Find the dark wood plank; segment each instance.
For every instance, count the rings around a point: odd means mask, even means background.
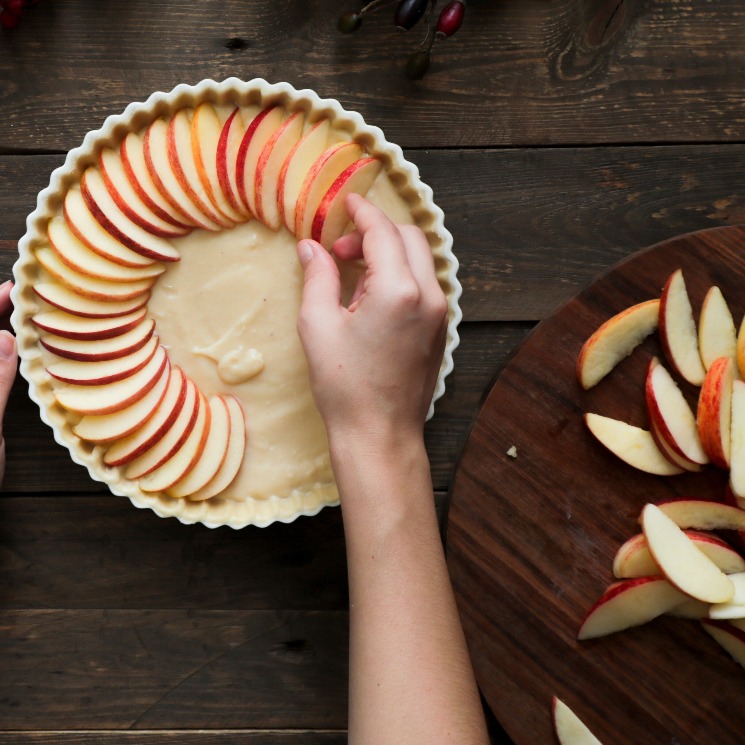
[[[462,264],[458,275],[465,289],[461,304],[466,320],[540,320],[570,298],[604,268],[639,249],[678,234],[709,227],[745,222],[745,201],[740,164],[745,161],[745,145],[697,146],[520,149],[500,151],[406,151],[406,156],[419,167],[424,181],[432,186],[437,202],[446,207],[446,224],[454,236],[456,254]],[[61,156],[0,156],[0,201],[4,206],[4,218],[0,230],[0,280],[9,277],[18,238],[25,232],[25,218],[34,207],[38,191],[48,184],[51,171],[62,162]]]
[[[38,8],[14,34],[4,34],[0,54],[0,79],[7,81],[0,95],[5,127],[0,128],[0,150],[71,149],[109,114],[121,112],[127,104],[180,83],[233,76],[284,80],[338,99],[384,129],[392,140],[409,147],[474,146],[639,142],[730,141],[745,139],[745,121],[741,115],[741,72],[745,67],[745,9],[739,1],[673,3],[662,0],[522,0],[473,0],[461,32],[437,46],[430,73],[419,83],[408,82],[402,71],[406,57],[416,49],[425,29],[404,36],[395,32],[389,12],[368,19],[357,34],[344,37],[335,28],[342,5],[332,0],[315,0],[302,4],[271,0],[209,0],[185,4],[111,0],[103,14],[97,4],[58,0]]]
[[[65,731],[0,731],[0,739],[4,745],[178,745],[182,744],[187,745],[347,745],[347,731],[290,730],[270,732],[242,730],[208,730],[200,731],[178,730],[166,730],[154,732],[144,732],[140,731],[128,732],[104,730],[69,732]]]
[[[557,695],[578,712],[602,742],[624,741],[637,743],[674,741],[683,745],[711,742],[732,745],[742,742],[745,712],[740,705],[745,686],[742,669],[694,623],[669,618],[604,638],[579,643],[576,637],[583,616],[612,580],[611,561],[621,543],[639,530],[637,518],[644,503],[684,495],[723,499],[727,474],[715,468],[665,479],[634,470],[597,443],[582,424],[582,412],[592,411],[646,427],[643,381],[650,356],[663,354],[656,334],[597,386],[584,392],[576,382],[575,363],[581,344],[600,323],[626,307],[654,295],[669,273],[682,266],[696,314],[710,285],[720,286],[738,323],[745,311],[743,293],[745,228],[729,227],[680,237],[640,253],[601,277],[569,304],[539,325],[507,366],[489,394],[457,466],[447,527],[448,559],[480,685],[490,706],[518,745],[551,741],[550,696]],[[518,451],[515,459],[506,454],[512,444]],[[695,402],[696,390],[684,387]]]
[[[345,729],[347,714],[347,612],[152,610],[1,610],[0,619],[0,729],[165,729]]]

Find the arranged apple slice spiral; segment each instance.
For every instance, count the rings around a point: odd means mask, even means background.
[[[104,449],[103,462],[137,484],[142,491],[198,501],[219,497],[238,475],[248,448],[246,416],[242,402],[227,391],[205,391],[170,358],[168,345],[162,341],[148,305],[156,282],[168,282],[169,266],[181,260],[180,242],[200,230],[220,233],[255,219],[271,231],[288,230],[296,239],[313,237],[328,249],[350,227],[343,200],[350,193],[367,194],[380,174],[384,164],[343,131],[336,131],[329,120],[279,106],[219,106],[203,102],[145,122],[140,131],[127,132],[117,144],[106,142],[63,195],[59,211],[47,223],[46,243],[34,249],[40,277],[33,287],[41,307],[32,319],[38,331],[56,403],[74,417],[73,431],[79,438]]]

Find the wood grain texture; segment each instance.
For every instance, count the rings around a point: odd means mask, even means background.
[[[720,285],[738,323],[745,311],[742,283],[745,276],[745,229],[735,227],[697,233],[657,245],[620,264],[535,329],[509,363],[490,392],[466,444],[454,478],[447,533],[448,561],[481,688],[495,713],[517,745],[551,741],[550,697],[557,694],[582,717],[602,742],[660,743],[736,745],[742,741],[745,714],[739,703],[745,693],[743,671],[696,624],[669,618],[601,639],[579,643],[575,638],[583,615],[612,580],[611,561],[619,545],[638,530],[636,519],[644,503],[676,495],[723,499],[726,475],[711,466],[700,474],[663,478],[636,472],[599,445],[584,427],[581,413],[591,411],[645,426],[643,383],[649,356],[662,353],[655,335],[591,391],[582,391],[576,381],[575,362],[582,343],[599,324],[628,305],[657,296],[669,273],[681,266],[697,313],[709,285]],[[695,401],[696,390],[682,385],[691,401]],[[513,444],[518,451],[515,459],[506,454]]]
[[[73,732],[57,731],[0,731],[0,740],[5,745],[182,745],[264,745],[347,745],[347,731],[325,731],[296,729],[288,731],[257,731],[214,729],[201,731],[179,730],[170,730],[125,732],[112,730],[98,730]]]
[[[88,130],[98,128],[108,114],[121,112],[127,104],[180,83],[233,76],[290,82],[336,98],[382,128],[392,140],[406,147],[455,147],[648,142],[745,141],[745,122],[741,108],[741,72],[745,67],[745,9],[738,0],[675,2],[668,0],[473,0],[460,33],[438,45],[429,74],[421,82],[409,82],[402,73],[405,60],[417,47],[424,30],[405,35],[394,32],[389,12],[368,18],[358,33],[346,37],[335,30],[341,6],[332,0],[268,0],[154,4],[143,0],[112,0],[105,5],[58,0],[37,9],[0,47],[0,105],[6,126],[0,127],[0,152],[67,150],[77,145]]]

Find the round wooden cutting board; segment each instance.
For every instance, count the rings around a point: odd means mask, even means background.
[[[745,307],[745,228],[729,227],[682,236],[641,251],[608,271],[568,304],[538,325],[512,358],[488,394],[464,448],[453,481],[446,539],[449,565],[480,688],[491,709],[517,745],[552,743],[551,698],[556,694],[582,718],[603,744],[740,745],[745,741],[745,673],[695,621],[666,618],[599,639],[580,642],[575,637],[584,614],[612,581],[612,559],[621,543],[640,530],[636,521],[644,503],[674,496],[722,497],[727,475],[711,466],[699,474],[660,478],[635,471],[604,449],[586,430],[581,414],[592,411],[647,427],[643,390],[646,365],[653,354],[665,359],[656,333],[594,388],[584,392],[576,381],[575,364],[582,343],[601,323],[632,304],[658,296],[669,274],[682,267],[696,315],[710,285],[719,285],[739,326]],[[680,385],[694,406],[697,392],[693,387]]]

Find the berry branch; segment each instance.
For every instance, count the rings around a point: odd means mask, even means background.
[[[395,4],[394,23],[399,30],[410,31],[427,13],[427,30],[419,49],[408,58],[405,70],[407,77],[412,80],[421,79],[426,73],[430,64],[433,47],[436,41],[450,37],[461,27],[465,14],[465,0],[449,0],[441,10],[434,28],[431,22],[438,0],[373,0],[357,11],[347,11],[338,20],[338,30],[343,33],[352,33],[358,30],[362,24],[365,16]]]

